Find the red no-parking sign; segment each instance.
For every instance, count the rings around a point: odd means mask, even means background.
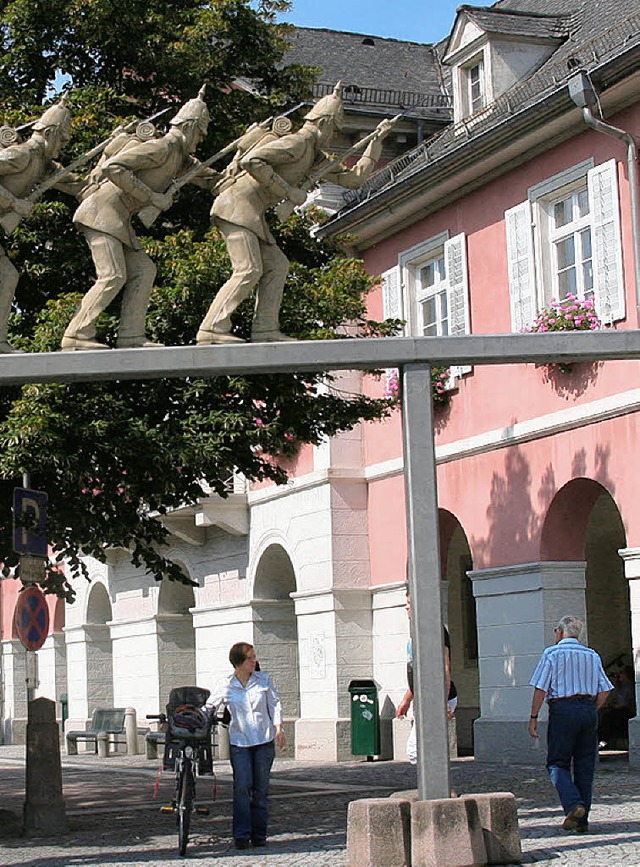
[[[26,649],[32,651],[38,650],[46,640],[49,629],[49,613],[44,593],[37,587],[32,585],[23,589],[18,596],[15,612],[15,625],[18,636]]]

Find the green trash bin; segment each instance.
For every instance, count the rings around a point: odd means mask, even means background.
[[[61,717],[62,727],[64,730],[64,725],[68,717],[68,697],[66,692],[60,695],[61,713]]]
[[[348,687],[351,700],[351,751],[353,755],[364,755],[371,757],[380,754],[380,727],[377,686],[373,680],[352,680]]]

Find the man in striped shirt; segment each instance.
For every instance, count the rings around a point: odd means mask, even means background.
[[[581,833],[587,832],[597,751],[598,710],[604,703],[613,686],[605,673],[598,653],[578,642],[584,624],[576,617],[569,615],[561,618],[555,629],[555,645],[545,650],[529,683],[534,689],[528,730],[531,737],[537,738],[538,714],[546,697],[549,714],[547,737],[547,767],[550,778],[558,792],[565,815],[563,826],[565,830]]]

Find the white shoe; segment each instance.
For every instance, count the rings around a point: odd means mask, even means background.
[[[252,330],[251,337],[251,342],[288,342],[295,341],[297,338],[289,336],[276,329],[274,330],[256,332]]]
[[[61,351],[65,351],[109,349],[107,345],[100,343],[93,339],[81,337],[64,336],[62,340],[61,345]]]

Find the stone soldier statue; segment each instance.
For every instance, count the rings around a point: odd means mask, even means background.
[[[321,99],[305,116],[305,123],[299,131],[268,140],[250,148],[239,163],[240,171],[222,180],[211,210],[212,220],[224,236],[233,271],[231,276],[219,291],[200,326],[197,336],[197,344],[242,342],[231,333],[231,314],[257,285],[257,295],[251,335],[253,341],[277,341],[290,339],[279,329],[279,310],[289,267],[288,259],[278,247],[267,225],[265,211],[286,199],[294,205],[303,205],[308,193],[301,187],[327,157],[322,150],[342,124],[343,111],[339,84],[332,94]],[[359,187],[371,173],[381,153],[383,139],[394,122],[384,120],[379,126],[358,162],[351,169],[338,162],[322,179],[351,188]]]
[[[62,101],[47,109],[32,126],[32,135],[26,141],[8,145],[0,149],[0,222],[7,232],[11,232],[23,217],[29,215],[35,203],[34,192],[42,181],[60,172],[63,167],[54,161],[70,136],[71,124],[71,114]],[[0,246],[0,354],[18,351],[8,342],[8,321],[19,276],[18,272]],[[78,193],[83,183],[74,175],[68,174],[52,187],[74,195]]]
[[[145,336],[145,318],[156,274],[155,265],[143,250],[131,224],[134,215],[149,205],[164,211],[172,204],[173,195],[166,192],[173,180],[200,163],[191,155],[205,136],[210,118],[203,96],[204,87],[196,98],[188,101],[170,122],[170,130],[162,137],[144,141],[130,141],[100,165],[99,182],[93,185],[74,214],[74,224],[85,236],[91,252],[96,272],[96,281],[86,294],[64,334],[61,346],[62,350],[103,349],[108,348],[94,339],[97,319],[122,289],[123,294],[117,344],[118,348],[154,346]],[[215,170],[204,168],[190,181],[210,189],[219,176]]]

